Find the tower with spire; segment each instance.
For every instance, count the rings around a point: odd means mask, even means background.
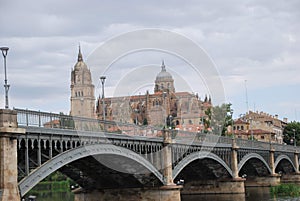
[[[80,45],[79,46],[79,50],[78,55],[77,62],[72,70],[71,75],[71,99],[70,97],[71,106],[70,115],[75,116],[91,118],[95,118],[95,103],[94,90],[94,86],[92,83],[91,73],[87,66],[83,60],[83,58]]]

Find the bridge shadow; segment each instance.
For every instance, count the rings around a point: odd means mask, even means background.
[[[121,188],[149,186],[160,186],[164,184],[164,180],[162,174],[150,162],[140,155],[128,149],[110,144],[91,144],[89,145],[81,146],[64,152],[52,158],[36,169],[18,183],[19,185],[21,196],[23,196],[38,183],[52,173],[58,170],[67,175],[85,189],[89,190],[111,188]]]

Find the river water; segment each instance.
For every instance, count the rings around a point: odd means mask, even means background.
[[[273,198],[270,193],[269,188],[270,187],[249,187],[251,188],[246,188],[246,194],[233,194],[211,195],[182,195],[181,198],[182,201],[300,201],[300,197],[296,198]],[[74,199],[73,195],[70,193],[52,193],[52,194],[45,195],[42,197],[40,197],[36,200],[41,201],[73,201]]]
[[[270,188],[268,187],[247,187],[246,189],[246,193],[245,195],[237,194],[231,194],[211,195],[182,195],[181,198],[182,201],[300,201],[300,197],[296,198],[284,197],[286,198],[273,198],[271,194],[270,193]]]

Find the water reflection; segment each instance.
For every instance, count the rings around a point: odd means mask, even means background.
[[[268,187],[247,187],[246,190],[246,201],[269,201],[273,200],[272,197],[272,195],[270,193],[270,188]]]
[[[207,195],[182,195],[181,198],[182,201],[211,201],[209,200],[218,201],[299,201],[300,197],[296,198],[291,198],[287,197],[283,198],[273,198],[271,194],[270,193],[269,187],[248,187],[247,186],[245,195],[243,194],[223,194],[213,195],[215,194]]]
[[[36,200],[39,201],[74,201],[74,194],[70,192],[52,192],[48,193],[48,192],[46,193],[41,193],[38,195],[37,196]],[[28,197],[24,200],[31,200]]]
[[[216,195],[213,194],[209,195],[182,195],[181,197],[181,201],[212,201],[210,200],[217,201],[245,201],[245,195],[243,194],[222,194]]]

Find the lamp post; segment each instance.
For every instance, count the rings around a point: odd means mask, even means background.
[[[164,106],[163,110],[164,108],[165,111],[163,115],[164,121],[164,130],[167,126],[167,120],[168,116],[167,115],[166,100],[167,92],[164,91],[162,95],[163,95]]]
[[[7,80],[6,65],[6,58],[9,48],[7,47],[1,47],[0,49],[1,49],[3,57],[4,57],[4,70],[5,78],[4,82],[5,82],[4,86],[5,90],[5,109],[8,109],[9,108],[8,97],[8,93],[10,85],[8,83],[7,85]]]
[[[134,109],[135,115],[135,124],[138,125],[138,117],[139,109]]]
[[[272,142],[272,131],[271,126],[272,122],[270,121],[268,121],[267,124],[269,127],[269,144],[273,143]]]
[[[251,136],[251,140],[253,140],[253,135],[252,122],[252,118],[251,117],[249,118],[250,124],[250,128]]]
[[[291,130],[293,130],[294,138],[294,147],[296,147],[296,139],[295,136],[296,138],[295,131],[297,130],[293,129]]]
[[[105,113],[105,107],[104,92],[104,86],[106,78],[106,76],[101,76],[100,79],[102,86],[102,105],[103,115],[104,127],[104,131],[106,130],[105,127],[106,116]]]
[[[233,117],[233,111],[231,108],[230,113],[232,121],[232,126],[231,131],[232,129],[232,137],[235,138],[234,133],[233,126],[234,122]]]

